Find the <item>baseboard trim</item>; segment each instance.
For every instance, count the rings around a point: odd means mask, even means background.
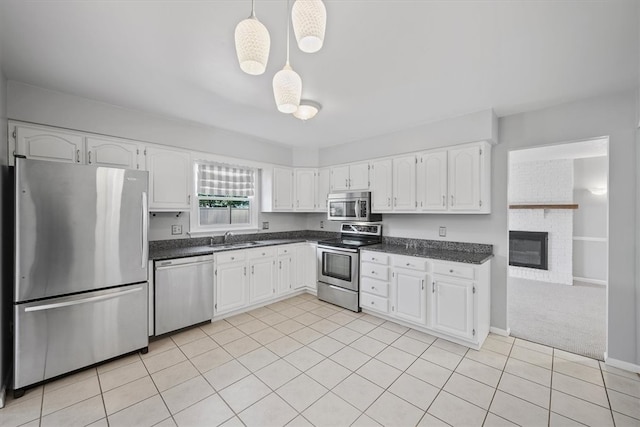
[[[598,279],[594,279],[574,276],[574,281],[576,281],[588,283],[603,286],[607,286],[607,281]]]
[[[640,373],[640,365],[608,357],[607,353],[604,353],[605,364],[613,367],[625,370],[631,372],[636,373]]]
[[[510,328],[505,329],[501,329],[496,327],[490,327],[489,331],[494,334],[502,336],[510,336]]]

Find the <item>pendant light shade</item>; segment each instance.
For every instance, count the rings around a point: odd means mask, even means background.
[[[273,79],[273,91],[276,104],[279,111],[283,113],[293,113],[297,110],[300,103],[302,88],[302,82],[300,77],[291,67],[288,62],[287,62],[282,70],[276,73]]]
[[[294,31],[299,48],[304,52],[309,53],[314,53],[321,49],[324,40],[326,25],[326,9],[322,0],[296,0],[292,9],[292,20]]]
[[[252,0],[252,11],[250,17],[242,21],[236,26],[235,33],[235,41],[236,51],[240,67],[245,73],[252,75],[259,75],[264,73],[268,60],[270,48],[270,36],[266,27],[255,17],[253,4]]]

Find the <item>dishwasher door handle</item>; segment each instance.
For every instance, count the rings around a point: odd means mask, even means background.
[[[204,261],[192,263],[184,264],[167,265],[163,266],[158,266],[157,265],[156,270],[166,270],[180,268],[195,266],[206,264],[211,264],[214,262],[210,260],[208,261]]]

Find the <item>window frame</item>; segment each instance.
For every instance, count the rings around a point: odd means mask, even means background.
[[[192,165],[193,181],[193,195],[190,212],[190,234],[219,234],[224,231],[254,231],[258,230],[258,221],[260,206],[260,201],[259,197],[260,191],[260,169],[253,166],[234,164],[212,160],[194,160]],[[198,166],[201,164],[216,164],[253,170],[254,176],[254,196],[245,197],[229,196],[200,196],[198,193]],[[228,200],[249,201],[249,214],[250,222],[246,224],[232,224],[200,225],[200,200]]]

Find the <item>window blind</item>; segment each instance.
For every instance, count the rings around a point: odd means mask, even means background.
[[[237,197],[245,197],[254,196],[255,192],[255,171],[252,169],[220,164],[198,164],[198,186],[197,190],[199,195]]]

